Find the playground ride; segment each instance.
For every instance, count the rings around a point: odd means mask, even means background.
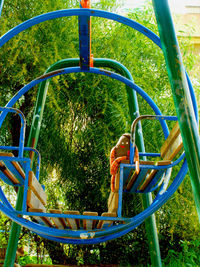
[[[181,155],[177,154],[184,148],[178,123],[174,127],[170,134],[166,121],[170,120],[177,121],[177,117],[171,116],[164,116],[154,102],[147,93],[134,83],[129,71],[122,65],[114,60],[106,59],[96,59],[91,56],[90,17],[100,17],[122,23],[142,33],[161,48],[160,38],[143,26],[132,20],[109,12],[89,9],[88,1],[81,1],[81,9],[60,10],[41,15],[24,22],[9,31],[0,38],[0,47],[21,32],[39,23],[61,17],[79,16],[80,59],[73,59],[63,60],[50,67],[45,74],[26,85],[8,102],[6,106],[0,108],[0,128],[8,113],[15,113],[21,118],[21,126],[19,147],[7,146],[0,146],[0,177],[3,182],[12,186],[17,190],[23,190],[23,198],[21,202],[21,209],[13,208],[0,187],[0,210],[15,222],[48,239],[63,243],[80,244],[93,244],[107,241],[121,236],[131,231],[157,210],[170,198],[180,185],[187,172],[187,164],[184,151]],[[120,81],[126,85],[129,102],[130,116],[133,121],[135,113],[132,108],[136,92],[141,95],[151,107],[155,114],[139,116],[138,107],[136,109],[136,116],[131,128],[131,135],[124,135],[119,141],[112,153],[111,162],[111,170],[112,178],[110,195],[108,201],[108,210],[100,216],[95,212],[84,212],[81,216],[79,211],[64,211],[52,209],[46,210],[47,198],[44,188],[39,182],[40,172],[40,155],[36,148],[39,132],[39,127],[42,117],[46,94],[48,87],[46,82],[53,77],[66,74],[82,72],[92,73],[109,77]],[[166,139],[159,153],[147,153],[137,148],[135,137],[141,127],[137,128],[137,123],[143,119],[155,119],[159,121]],[[46,90],[39,90],[37,103],[28,146],[24,145],[26,124],[24,115],[18,110],[13,107],[20,97],[37,85]],[[139,214],[132,218],[122,218],[122,207],[123,193],[146,193],[156,191],[156,196],[152,204]],[[198,123],[198,114],[195,96],[189,77],[184,73],[187,77],[187,81],[195,115]],[[172,168],[181,162],[182,164],[176,177],[169,184]],[[121,75],[98,67],[113,65],[115,69],[121,70]],[[156,162],[139,159],[147,157],[162,157],[162,160]],[[32,168],[33,153],[37,158],[37,168],[35,174]],[[10,151],[18,151],[18,156],[14,156]],[[24,156],[26,151],[31,152],[29,157]],[[174,163],[172,160],[178,155]],[[120,146],[122,150],[118,150]]]

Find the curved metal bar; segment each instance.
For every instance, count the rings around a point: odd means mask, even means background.
[[[14,212],[17,212],[15,210],[7,199],[0,185],[0,198],[3,203],[11,210]]]
[[[0,0],[0,18],[1,16],[4,2],[4,0]]]
[[[72,16],[91,16],[105,18],[116,21],[123,24],[133,28],[134,29],[138,31],[150,39],[158,46],[161,48],[161,45],[160,38],[150,30],[142,25],[132,20],[127,18],[120,15],[105,11],[98,10],[82,9],[75,9],[71,10],[60,10],[51,12],[41,15],[38,16],[28,20],[20,24],[9,31],[0,38],[0,47],[2,46],[8,41],[16,35],[21,32],[35,25],[45,21],[63,17]],[[190,90],[193,94],[192,95],[194,102],[193,104],[195,104],[196,100],[191,83],[189,84]],[[198,121],[198,110],[196,109],[197,105],[194,106],[196,117]],[[0,128],[1,126],[1,119],[0,121]],[[187,75],[188,79],[190,78]]]
[[[158,115],[162,115],[161,112],[157,106],[148,94],[138,86],[128,79],[120,75],[110,71],[96,68],[90,68],[90,70],[84,70],[84,71],[79,67],[72,67],[70,68],[66,68],[51,72],[47,74],[43,75],[36,79],[32,81],[28,84],[23,87],[7,104],[6,107],[12,107],[20,97],[30,90],[33,87],[41,82],[49,79],[56,76],[65,74],[74,73],[78,73],[82,72],[91,73],[102,75],[115,79],[122,82],[134,90],[144,98],[151,107],[157,116]],[[167,138],[169,132],[166,123],[162,119],[161,124],[165,137]],[[2,113],[2,116],[0,121],[4,119]]]
[[[124,17],[120,15],[105,11],[92,9],[67,9],[65,10],[59,10],[40,15],[30,19],[18,25],[9,31],[5,34],[4,34],[0,40],[0,47],[3,45],[12,38],[21,32],[33,26],[46,21],[58,18],[73,16],[87,16],[104,18],[108,19],[113,20],[131,27],[145,35],[161,48],[161,45],[159,37],[150,30],[142,25],[128,18]]]
[[[111,229],[105,232],[110,236],[107,236],[108,240],[112,238],[113,236],[111,232],[116,230],[118,231],[114,233],[115,235],[114,239],[115,238],[124,234],[135,228],[137,224],[138,225],[147,217],[153,213],[168,200],[168,199],[175,191],[178,187],[182,181],[187,171],[187,165],[185,161],[184,163],[175,179],[172,184],[167,191],[157,198],[157,201],[154,201],[152,205],[143,212],[137,215],[133,218],[131,219],[132,223],[131,223],[127,226],[118,226],[115,230]],[[12,31],[12,30],[6,34],[8,35],[6,36],[4,34],[4,38],[0,40],[0,44],[2,45],[6,42],[6,38],[8,38],[7,40],[11,39],[14,35],[18,34],[18,32],[16,31]],[[111,14],[114,16],[109,15],[108,19],[118,18],[122,18],[120,22],[126,25],[131,26],[126,23],[128,19],[115,14]],[[13,217],[15,215],[12,213],[8,213],[13,219],[15,221],[19,220],[20,222],[18,223],[23,224],[29,223],[31,222],[26,222],[23,218]],[[84,16],[85,15],[89,15],[90,17],[90,11],[92,14],[93,10],[81,10]],[[98,11],[93,13],[97,16],[99,12],[103,15],[104,12],[104,15],[105,16],[100,16],[101,17],[108,18],[105,15],[108,12]],[[4,213],[8,212],[10,211],[0,204],[0,209],[5,211]],[[160,42],[159,38],[155,35],[153,34],[155,37],[155,40],[159,40],[158,41],[157,45],[160,46]],[[28,25],[26,23],[21,29],[22,32],[26,27],[23,29],[23,27]],[[135,85],[135,87],[134,85],[136,91],[140,88]],[[47,19],[52,19],[57,17],[51,17],[51,16]],[[92,243],[94,239],[90,239],[91,244]],[[44,19],[44,15],[41,15],[42,19]],[[147,36],[144,30],[143,34]],[[30,25],[32,26],[36,24],[38,24],[37,23]],[[149,38],[153,41],[154,38]],[[130,20],[132,25],[133,21]],[[143,30],[146,27],[142,27]],[[145,31],[148,33],[149,30]],[[33,21],[35,19],[32,19],[32,23]],[[31,227],[32,226],[28,227],[30,229]],[[81,15],[80,13],[77,15]],[[41,227],[43,226],[39,226],[37,227]],[[46,234],[45,232],[42,234]],[[39,230],[38,229],[37,234]],[[62,11],[57,11],[60,12]],[[91,72],[94,73],[96,72]],[[157,114],[160,115],[162,114]],[[63,230],[58,230],[61,231]]]
[[[51,236],[58,237],[65,237],[78,238],[75,243],[84,244],[92,244],[101,242],[102,238],[100,237],[106,236],[104,240],[109,240],[113,238],[116,238],[125,234],[132,230],[149,216],[152,214],[168,200],[171,195],[175,192],[185,176],[187,172],[187,164],[185,160],[176,178],[172,183],[167,191],[161,195],[148,208],[139,214],[134,217],[130,219],[130,222],[124,225],[119,225],[116,227],[111,227],[108,229],[104,229],[103,231],[95,232],[95,238],[91,238],[92,231],[88,232],[88,236],[87,232],[77,231],[73,232],[73,231],[66,232],[66,230],[62,230],[54,229],[50,228],[40,225],[34,223],[26,220],[17,216],[6,207],[0,203],[0,210],[13,220],[35,232],[41,235],[47,235],[50,240]],[[90,239],[79,240],[81,232],[87,235],[84,236],[90,238]],[[68,244],[69,242],[68,238],[67,240]],[[64,241],[59,242],[65,242]]]
[[[0,107],[0,111],[3,111],[5,114],[5,116],[10,112],[18,114],[21,120],[20,138],[19,142],[19,146],[18,150],[19,152],[18,157],[21,158],[23,157],[24,145],[25,138],[25,134],[26,120],[24,114],[18,109],[10,107]]]
[[[131,141],[134,146],[135,144],[135,136],[136,126],[139,121],[146,119],[157,120],[155,119],[162,120],[168,120],[177,121],[177,117],[176,116],[172,116],[156,115],[142,115],[138,117],[133,121],[133,122],[131,126]]]

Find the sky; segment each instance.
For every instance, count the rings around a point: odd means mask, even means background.
[[[169,4],[172,12],[179,13],[184,13],[184,6],[186,2],[186,0],[169,0]],[[144,4],[145,0],[125,0],[125,5],[123,5],[127,8],[133,8],[138,7]],[[197,2],[199,1],[200,3],[200,0],[187,0],[187,3],[194,2],[194,1]]]

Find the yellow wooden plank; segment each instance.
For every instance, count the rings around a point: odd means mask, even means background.
[[[27,196],[27,206],[30,208],[40,209],[45,210],[45,207],[44,206],[34,193],[32,190],[28,189]]]
[[[30,188],[41,202],[42,202],[43,205],[46,205],[47,203],[47,196],[41,185],[37,179],[36,178],[32,170],[31,172],[30,170],[29,175],[29,180],[28,184]]]
[[[19,182],[15,176],[14,177],[13,173],[5,166],[6,165],[1,162],[0,163],[0,169],[7,178],[14,184],[19,184]]]
[[[88,220],[84,219],[83,222],[83,228],[87,230],[91,230],[95,228],[96,224],[96,220]],[[98,216],[98,213],[96,212],[89,212],[85,211],[87,212],[83,212],[83,215],[90,216]]]
[[[112,192],[113,194],[111,201],[109,203],[108,208],[108,212],[117,212],[118,208],[119,194],[115,192]]]
[[[155,176],[158,170],[154,170],[156,169],[152,170],[145,180],[140,187],[140,185],[139,185],[138,189],[143,191],[152,180]]]
[[[38,222],[41,224],[44,224],[49,227],[53,227],[53,225],[50,219],[51,218],[40,216],[30,216],[32,217]],[[29,208],[28,211],[30,212],[34,212],[45,213],[46,211],[45,209]]]
[[[162,158],[164,159],[173,160],[173,159],[179,152],[182,149],[183,145],[181,135],[179,135],[174,142],[174,143],[171,144],[171,146],[169,146],[167,151],[164,157]]]
[[[172,152],[174,151],[172,150],[176,150],[176,147],[179,147],[182,142],[181,134],[180,133],[180,129],[177,121],[175,125],[173,128],[168,137],[165,141],[161,148],[161,156],[163,159],[167,159],[172,160],[173,158],[178,152],[176,154]]]
[[[126,189],[129,190],[131,189],[139,174],[140,173],[138,173],[134,171],[134,172],[131,177],[126,186]]]
[[[70,228],[74,230],[78,230],[80,227],[80,220],[78,219],[66,218],[67,223]],[[71,210],[72,211],[64,211],[64,214],[73,215],[80,215],[80,212],[79,211],[75,211]]]
[[[143,190],[141,191],[145,190],[145,189],[155,176],[158,171],[159,170],[153,169],[155,170],[151,170],[151,171],[145,180],[143,180],[140,184],[138,188],[140,189],[138,190]],[[155,162],[155,165],[158,166],[163,166],[171,164],[171,161],[169,160],[162,160],[164,161]]]
[[[16,169],[22,177],[23,178],[25,179],[25,174],[22,168],[18,162],[14,161],[11,162]],[[5,156],[6,158],[6,156],[10,157],[14,157],[13,153],[10,153],[2,152],[1,151],[0,156]]]
[[[154,165],[157,163],[154,161],[150,161],[146,160],[148,161],[140,161],[139,164],[142,165]]]
[[[51,217],[51,218],[54,223],[56,227],[56,228],[60,229],[64,229],[66,228],[66,224],[64,218]],[[56,214],[60,214],[63,212],[60,210],[50,209],[49,212],[52,213]]]
[[[104,227],[108,227],[112,225],[113,223],[113,221],[107,221],[99,220],[97,227],[97,229],[102,229]],[[115,217],[117,216],[116,212],[111,212],[113,213],[109,212],[105,212],[104,214],[103,212],[101,216],[104,217]]]
[[[113,197],[114,193],[114,192],[111,191],[109,195],[108,202],[108,207],[109,207]]]
[[[134,170],[133,169],[131,173],[130,171],[130,174],[125,185],[124,186],[125,189],[129,190],[131,189],[139,174],[140,173],[138,173]],[[142,165],[154,165],[157,163],[153,161],[140,161],[139,164]],[[145,178],[147,174],[143,177],[142,181],[144,181]]]

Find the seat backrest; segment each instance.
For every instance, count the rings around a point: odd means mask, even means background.
[[[183,146],[182,138],[180,133],[180,129],[177,121],[175,125],[173,128],[168,137],[165,141],[161,148],[161,157],[165,160],[171,160],[176,156]]]

